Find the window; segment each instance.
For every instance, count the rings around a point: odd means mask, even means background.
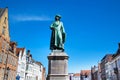
[[[21,71],[20,74],[21,78],[24,78],[24,72]]]
[[[26,70],[28,70],[28,64],[26,67]]]
[[[2,60],[5,65],[6,63],[7,54],[6,53],[2,53]]]
[[[25,64],[23,62],[21,65],[22,70],[23,69],[25,68]]]
[[[7,17],[5,17],[4,22],[6,25],[7,21]]]
[[[4,69],[0,68],[0,80],[3,80],[4,74]]]
[[[5,34],[5,26],[3,26],[2,33],[4,36]]]
[[[8,52],[9,48],[9,44],[6,43],[6,49]]]
[[[118,66],[120,69],[120,59],[118,59]]]

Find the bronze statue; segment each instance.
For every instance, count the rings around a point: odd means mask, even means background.
[[[50,28],[52,31],[51,40],[50,45],[50,49],[53,50],[60,50],[64,51],[64,44],[66,35],[65,34],[65,30],[62,22],[60,21],[61,17],[60,15],[56,15],[55,17],[55,21],[51,24]]]

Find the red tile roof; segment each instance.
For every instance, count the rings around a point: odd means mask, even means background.
[[[81,70],[80,74],[83,75],[89,75],[91,72],[91,70]]]
[[[76,73],[72,76],[80,77],[80,73]]]
[[[22,51],[22,55],[20,56],[23,56],[23,51],[24,53],[25,48],[16,48],[16,55],[19,56],[20,51]]]

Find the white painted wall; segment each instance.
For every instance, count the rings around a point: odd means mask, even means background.
[[[25,76],[26,66],[26,49],[24,49],[23,56],[22,55],[22,49],[19,53],[18,60],[18,62],[17,75],[19,74],[20,78],[20,80],[25,80]]]
[[[43,66],[41,65],[40,67],[38,64],[34,63],[29,63],[31,64],[27,64],[28,69],[26,71],[27,75],[26,76],[26,80],[42,80],[42,72],[43,68],[42,70]]]

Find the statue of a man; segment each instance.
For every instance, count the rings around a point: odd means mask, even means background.
[[[53,50],[60,50],[64,51],[64,44],[66,35],[65,34],[65,30],[62,22],[60,21],[61,17],[60,15],[56,15],[55,17],[55,21],[51,24],[50,28],[52,31],[51,40],[50,45],[50,49]]]

